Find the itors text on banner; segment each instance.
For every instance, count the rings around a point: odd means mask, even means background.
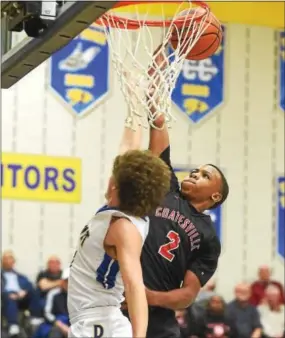
[[[44,156],[40,155],[32,155],[9,153],[2,153],[1,168],[0,166],[1,173],[0,178],[3,198],[42,201],[73,203],[79,203],[81,200],[81,160],[77,158]]]

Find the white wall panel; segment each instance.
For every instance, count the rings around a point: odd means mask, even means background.
[[[45,64],[37,68],[31,73],[18,83],[18,98],[17,103],[18,107],[17,132],[17,151],[21,153],[25,153],[42,154],[42,145],[41,143],[43,130],[42,125],[43,113],[45,101],[45,89],[44,85],[45,81]]]
[[[226,89],[225,87],[226,105],[222,107],[221,116],[221,161],[220,166],[224,169],[230,188],[229,197],[223,209],[222,247],[222,253],[219,268],[217,272],[218,286],[219,290],[225,290],[226,293],[230,293],[235,284],[244,278],[244,253],[245,249],[244,244],[243,207],[242,197],[243,191],[243,162],[242,164],[244,142],[243,141],[244,113],[244,94],[245,64],[246,47],[245,42],[246,30],[245,26],[229,25],[227,29],[226,69],[225,76]],[[239,59],[235,55],[243,55]]]
[[[272,210],[271,206],[272,196],[270,192],[272,188],[272,178],[275,172],[272,172],[271,156],[272,148],[276,147],[272,142],[272,121],[274,113],[274,89],[275,85],[274,80],[275,48],[274,33],[273,29],[252,27],[250,30],[249,45],[250,56],[249,63],[249,94],[250,98],[249,103],[249,126],[248,189],[248,207],[247,244],[248,248],[255,248],[255,250],[247,250],[247,277],[252,277],[252,271],[256,272],[256,265],[269,264],[272,259]],[[263,44],[255,43],[261,35]],[[264,46],[266,46],[266,53],[264,47]]]

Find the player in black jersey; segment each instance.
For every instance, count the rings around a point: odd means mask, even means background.
[[[210,217],[204,214],[203,211],[216,207],[224,202],[227,197],[229,189],[227,182],[221,170],[211,164],[205,165],[191,171],[183,181],[180,189],[178,181],[171,166],[169,137],[167,127],[162,128],[165,122],[162,114],[154,123],[162,130],[151,128],[149,149],[163,159],[172,170],[171,188],[164,201],[156,210],[155,214],[150,217],[150,225],[149,234],[144,245],[142,255],[142,264],[145,284],[147,288],[147,295],[149,306],[149,321],[147,338],[180,338],[179,326],[175,318],[174,310],[188,307],[195,299],[200,289],[213,275],[216,270],[221,249],[220,243],[215,231]]]

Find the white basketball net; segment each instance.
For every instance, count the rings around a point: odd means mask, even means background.
[[[209,11],[200,7],[194,7],[191,2],[186,1],[187,7],[185,10],[185,2],[178,3],[175,14],[168,23],[161,4],[161,15],[157,21],[161,22],[161,27],[149,27],[147,21],[154,19],[147,14],[139,14],[139,5],[134,5],[135,11],[130,19],[130,14],[117,13],[112,9],[101,17],[98,23],[104,27],[112,55],[112,62],[117,73],[121,88],[129,108],[128,116],[126,123],[131,127],[135,118],[139,119],[143,126],[147,120],[151,126],[155,127],[153,123],[160,114],[164,114],[166,123],[170,123],[174,118],[171,112],[171,95],[178,77],[182,69],[183,62],[201,35],[207,28],[209,24],[206,20],[209,16]],[[171,48],[169,42],[171,35],[176,31],[178,38],[178,44],[176,49]],[[128,25],[133,20],[137,20],[138,29],[128,29]],[[123,19],[118,22],[118,16]]]

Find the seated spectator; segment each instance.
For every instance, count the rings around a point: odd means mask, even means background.
[[[280,303],[280,289],[275,285],[269,285],[265,291],[265,303],[257,307],[260,314],[261,322],[263,327],[263,331],[264,337],[269,338],[284,338],[284,328],[285,324],[284,315],[285,317],[284,305]]]
[[[214,280],[212,279],[210,279],[200,291],[197,296],[195,302],[201,303],[200,302],[205,304],[209,299],[211,297],[214,295],[215,295],[216,284]]]
[[[249,304],[249,300],[251,293],[251,289],[249,284],[243,283],[235,286],[235,300],[228,304],[227,309],[227,317],[230,321],[235,327],[236,334],[235,338],[260,338],[262,334],[262,326],[261,326],[259,313],[253,305]]]
[[[187,315],[187,310],[176,310],[175,313],[176,319],[180,327],[180,334],[181,332],[180,338],[188,338],[189,332],[189,325]]]
[[[67,293],[68,285],[69,269],[67,269],[62,273],[61,282],[61,286],[53,289],[48,292],[46,298],[46,302],[44,310],[45,323],[42,324],[35,333],[34,338],[49,338],[47,337],[56,338],[63,338],[67,337],[68,331],[70,326],[69,321],[67,305]]]
[[[199,313],[193,321],[193,318],[189,326],[189,337],[194,338],[227,338],[231,337],[235,335],[235,331],[234,326],[226,316],[226,305],[222,297],[215,295],[210,298],[204,311]]]
[[[2,307],[2,315],[4,319],[6,319],[8,327],[8,333],[10,337],[18,337],[20,333],[19,316],[19,312],[21,311],[29,310],[32,317],[31,322],[32,325],[36,325],[40,323],[41,319],[39,319],[40,315],[39,299],[36,292],[28,278],[14,269],[15,263],[15,259],[12,251],[5,251],[2,256],[2,264],[1,277],[2,285],[1,289]]]
[[[47,264],[47,269],[40,272],[37,277],[36,282],[41,294],[41,299],[45,299],[46,296],[49,290],[61,286],[61,273],[62,275],[61,264],[60,259],[56,256],[52,256],[48,259]]]
[[[251,285],[251,294],[250,303],[255,306],[257,306],[263,303],[264,297],[264,292],[268,285],[274,285],[279,288],[280,292],[280,301],[283,305],[285,303],[284,294],[284,289],[281,283],[278,282],[271,279],[271,272],[269,267],[267,266],[261,266],[258,271],[259,280],[258,280]]]

